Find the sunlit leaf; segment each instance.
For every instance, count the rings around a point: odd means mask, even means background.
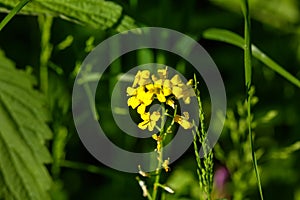
[[[111,28],[115,29],[116,31],[121,32],[129,29],[136,28],[135,24],[133,19],[128,16],[123,14],[123,10],[121,6],[113,2],[100,0],[39,0],[35,0],[28,3],[21,11],[21,13],[35,15],[40,14],[44,14],[51,15],[76,22],[82,24],[87,25],[104,30]],[[0,12],[6,12],[14,7],[18,4],[19,0],[0,0]]]
[[[6,65],[0,66],[0,189],[0,197],[7,199],[14,199],[21,200],[34,199],[38,200],[43,199],[50,199],[47,191],[50,189],[52,181],[44,164],[51,162],[51,156],[45,144],[46,140],[51,139],[52,133],[45,122],[49,120],[49,115],[45,106],[46,100],[43,95],[33,89],[35,82],[32,76],[21,70],[17,70],[11,62],[0,53],[0,63],[6,63]]]

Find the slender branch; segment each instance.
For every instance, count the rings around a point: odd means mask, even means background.
[[[251,101],[252,95],[251,91],[252,68],[251,57],[252,59],[251,38],[251,26],[249,9],[248,0],[242,0],[242,9],[244,17],[244,31],[245,43],[244,54],[245,76],[245,84],[247,91],[247,117],[248,131],[250,139],[250,144],[252,156],[253,163],[256,176],[261,200],[263,200],[263,196],[262,189],[259,172],[258,173],[257,159],[255,153],[251,123]]]
[[[119,177],[118,174],[115,173],[105,168],[102,168],[94,165],[83,163],[72,161],[66,160],[62,160],[60,164],[61,167],[69,168],[79,170],[85,171],[91,173],[98,174],[103,176],[107,176],[108,178],[115,177],[113,178],[117,178]]]
[[[22,9],[26,4],[30,2],[30,0],[21,0],[23,1],[19,2],[19,4],[13,8],[5,18],[1,21],[0,26],[0,31],[4,28],[9,21]]]
[[[45,15],[39,15],[38,18],[39,25],[41,32],[41,43],[40,62],[40,89],[43,93],[47,94],[48,90],[48,63],[51,56],[52,50],[52,46],[50,43],[51,29],[53,17]]]

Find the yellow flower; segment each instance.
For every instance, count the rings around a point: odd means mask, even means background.
[[[171,82],[168,78],[167,80],[167,67],[164,69],[158,69],[157,71],[158,77],[157,77],[154,75],[152,75],[152,79],[154,83],[154,85],[159,86],[161,86],[160,87],[162,91],[164,96],[168,96],[172,94],[171,86]],[[166,101],[162,101],[160,102],[164,102]]]
[[[174,117],[174,121],[181,125],[184,129],[189,129],[193,127],[191,126],[193,126],[191,122],[188,121],[189,117],[189,113],[187,112],[183,112],[183,116],[177,115]]]
[[[171,80],[172,85],[173,83],[172,92],[177,99],[178,99],[182,98],[185,104],[189,104],[191,100],[191,98],[189,97],[195,96],[194,90],[193,89],[191,85],[191,81],[190,81],[185,85],[180,78],[179,75],[175,75]]]
[[[138,127],[143,130],[145,130],[147,127],[149,131],[153,131],[157,121],[158,121],[160,117],[160,113],[158,111],[154,111],[150,116],[150,112],[148,112],[141,114],[141,117],[144,121],[138,124]]]
[[[138,108],[137,109],[137,111],[140,115],[141,114],[145,113],[146,107],[151,104],[153,100],[152,96],[154,95],[148,92],[145,92],[145,88],[142,86],[136,89],[129,87],[127,89],[127,94],[129,95],[133,95],[128,99],[127,103],[129,107],[130,106],[134,109]]]
[[[161,102],[165,102],[166,100],[166,99],[160,84],[149,84],[145,86],[147,87],[146,88],[149,90],[147,91],[153,95],[156,95],[157,99]]]
[[[149,70],[145,70],[141,71],[139,70],[136,75],[133,83],[132,87],[143,86],[147,84],[151,83],[150,75],[150,71]]]
[[[185,104],[189,104],[191,100],[191,96],[196,96],[192,87],[192,80],[185,84],[181,79],[179,75],[175,75],[169,80],[168,75],[167,66],[165,69],[158,69],[156,74],[151,76],[150,71],[148,70],[139,70],[136,75],[133,83],[132,87],[128,87],[126,91],[128,96],[130,96],[127,102],[128,106],[138,110],[137,111],[143,120],[143,122],[139,123],[138,127],[144,130],[147,129],[151,131],[155,129],[156,123],[159,119],[161,115],[158,111],[154,111],[151,115],[150,112],[146,112],[147,106],[151,105],[155,97],[159,102],[166,104],[174,109],[175,109],[175,99],[177,100],[182,99]],[[177,115],[174,117],[174,121],[182,126],[184,129],[188,129],[192,127],[192,123],[188,121],[189,117],[187,112],[183,112],[183,116]],[[158,148],[161,148],[158,139]]]
[[[164,69],[158,69],[157,71],[158,77],[157,77],[154,75],[152,75],[152,80],[155,82],[159,80],[163,80],[167,79],[167,67]]]

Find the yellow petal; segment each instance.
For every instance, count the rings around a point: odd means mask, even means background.
[[[160,102],[166,102],[166,99],[163,93],[162,92],[161,90],[159,94],[156,94],[157,98]]]
[[[134,96],[132,97],[130,97],[127,102],[128,106],[131,106],[134,110],[139,104],[140,106],[140,101]]]
[[[146,109],[146,108],[145,104],[141,104],[137,109],[137,113],[142,114],[144,114]]]
[[[185,104],[190,104],[191,100],[191,98],[189,97],[184,97],[183,100]]]
[[[167,65],[165,69],[158,69],[157,72],[159,76],[161,79],[165,79],[167,75]]]
[[[135,88],[129,87],[127,89],[127,94],[130,96],[136,95],[137,92]]]
[[[140,79],[141,73],[140,69],[135,76],[134,82],[133,83],[133,87],[136,87]]]
[[[138,82],[139,85],[142,86],[150,83],[151,82],[150,77],[150,71],[148,70],[144,70],[141,72],[140,79]]]
[[[144,99],[143,102],[144,105],[147,106],[151,104],[153,100],[151,99]]]
[[[181,120],[181,116],[177,115],[176,114],[174,118],[174,122],[180,123],[178,122]]]
[[[156,123],[157,122],[151,121],[148,123],[148,129],[149,131],[153,131],[155,127]]]
[[[188,85],[192,86],[194,81],[192,80],[194,79],[190,79],[187,83],[187,85]]]
[[[176,76],[175,74],[171,80],[171,83],[174,85],[178,85],[182,84],[182,81],[178,74],[176,74]]]
[[[154,140],[158,140],[158,136],[155,134],[153,134],[152,137]]]
[[[155,87],[160,88],[163,84],[163,80],[161,79],[159,79],[154,82],[155,86]]]
[[[171,99],[167,99],[166,104],[172,107],[173,108],[175,108],[175,104],[173,100]]]
[[[164,168],[166,172],[170,171],[169,164],[169,160],[165,160],[162,165],[163,169]]]
[[[147,89],[148,90],[154,90],[154,85],[153,84],[149,84],[145,86]]]
[[[141,86],[136,89],[137,95],[138,95],[145,92],[145,90],[144,86]]]
[[[182,119],[180,123],[179,123],[184,129],[188,129],[192,128],[192,123],[191,123],[188,121],[183,119],[183,121]]]
[[[154,75],[150,76],[152,77],[152,79],[154,82],[158,80],[158,78]]]
[[[187,121],[189,118],[189,113],[185,111],[184,113],[183,111],[183,116]]]
[[[156,111],[155,111],[151,114],[150,119],[151,121],[155,121],[155,122],[159,120],[160,116],[160,112]]]
[[[169,80],[165,80],[163,86],[163,92],[165,96],[167,96],[171,94],[172,93],[171,86],[172,88],[171,81]]]
[[[183,91],[181,87],[178,87],[176,86],[172,88],[172,92],[178,100],[180,98],[182,97],[182,93]]]
[[[141,114],[141,118],[145,121],[149,121],[150,119],[150,114],[148,111],[147,113],[143,113]]]
[[[192,128],[192,123],[187,120],[189,117],[189,116],[188,112],[184,112],[183,115],[185,116],[181,116],[177,115],[174,117],[174,121],[181,125],[184,129],[188,129]]]
[[[148,70],[143,70],[141,73],[141,78],[146,79],[150,77],[150,71]]]
[[[168,95],[172,94],[172,90],[169,88],[164,87],[163,90],[164,96],[170,96]]]
[[[138,126],[140,129],[145,130],[147,128],[149,121],[144,121],[140,123],[139,122]]]
[[[153,96],[153,93],[149,92],[145,92],[144,90],[141,90],[137,92],[137,98],[143,102],[151,100]]]

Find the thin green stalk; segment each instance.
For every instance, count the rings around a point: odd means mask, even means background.
[[[98,120],[99,118],[99,116],[95,105],[95,101],[93,97],[91,89],[89,85],[89,83],[84,83],[83,86],[86,93],[88,97],[89,101],[89,105],[93,113],[94,120]]]
[[[205,197],[200,196],[200,200],[205,199],[209,200],[211,199],[211,195],[213,182],[213,159],[212,161],[213,156],[212,152],[208,152],[209,149],[206,143],[206,138],[207,134],[205,130],[205,126],[204,121],[205,120],[204,115],[201,98],[200,95],[200,90],[198,90],[197,86],[197,82],[196,75],[194,75],[195,87],[196,94],[198,103],[199,105],[199,111],[200,131],[199,128],[195,126],[195,122],[193,122],[193,123],[195,130],[191,130],[194,136],[194,147],[197,165],[197,173],[199,181],[200,189],[202,189],[206,195]],[[197,139],[200,144],[202,144],[203,153],[205,157],[204,157],[202,162],[200,159],[200,157],[198,152]]]
[[[47,94],[48,88],[48,63],[51,56],[52,50],[52,45],[50,44],[51,28],[53,19],[51,16],[45,15],[40,15],[39,17],[38,15],[38,20],[41,33],[41,43],[40,62],[40,90],[45,94]]]
[[[62,167],[79,170],[85,171],[91,173],[98,174],[104,176],[108,176],[106,177],[111,178],[113,177],[117,179],[118,178],[119,178],[118,174],[115,173],[105,168],[101,168],[97,166],[84,163],[77,162],[73,161],[63,160],[62,162],[61,160],[60,166]]]
[[[300,88],[300,80],[298,79],[273,60],[269,57],[262,51],[259,48],[252,44],[252,49],[253,57],[257,58],[259,60],[272,70],[274,71],[299,88]],[[228,30],[222,29],[210,28],[212,29],[208,29],[203,32],[203,37],[207,39],[224,42],[234,45],[243,49],[245,48],[244,41],[244,39],[240,36]]]
[[[196,168],[198,179],[198,183],[200,188],[204,188],[203,187],[201,179],[201,176],[200,169],[202,169],[202,166],[200,158],[199,153],[198,154],[199,150],[197,144],[197,135],[195,131],[193,130],[192,129],[193,137],[194,151],[196,158],[197,166],[197,170]],[[203,197],[199,196],[200,200],[202,200],[202,198]]]
[[[252,154],[252,158],[255,172],[258,184],[259,191],[261,200],[263,200],[262,186],[261,185],[260,176],[258,170],[257,161],[255,153],[254,146],[252,131],[251,126],[251,99],[252,97],[251,92],[251,88],[252,82],[251,84],[252,74],[252,65],[251,60],[252,56],[251,41],[251,37],[250,35],[251,31],[250,16],[249,9],[248,0],[242,0],[242,9],[244,17],[244,31],[245,43],[244,54],[245,76],[245,84],[247,91],[247,117],[248,131],[250,139],[250,145]]]
[[[12,9],[9,13],[0,23],[0,31],[4,28],[9,21],[22,9],[29,1],[30,3],[30,0],[21,0],[23,1],[19,2],[19,4]]]
[[[163,145],[164,135],[165,137],[164,128],[165,117],[164,113],[166,112],[164,105],[165,104],[161,104],[162,110],[161,125],[160,132],[159,136],[162,137],[161,140],[161,148],[159,149],[157,149],[158,157],[158,165],[156,169],[156,175],[153,190],[152,195],[152,199],[155,200],[157,199],[157,192],[161,174],[162,170],[163,156],[163,150],[162,152]]]
[[[158,187],[157,187],[159,183],[160,179],[160,177],[162,169],[161,168],[163,155],[162,157],[162,150],[159,150],[161,151],[157,153],[159,154],[158,161],[158,166],[156,170],[156,175],[155,179],[154,186],[152,194],[152,199],[155,200],[157,199],[157,193]]]
[[[148,200],[153,200],[145,185],[144,186],[145,182],[143,181],[137,176],[136,179],[138,182],[140,186],[143,191],[143,196],[146,196]]]

